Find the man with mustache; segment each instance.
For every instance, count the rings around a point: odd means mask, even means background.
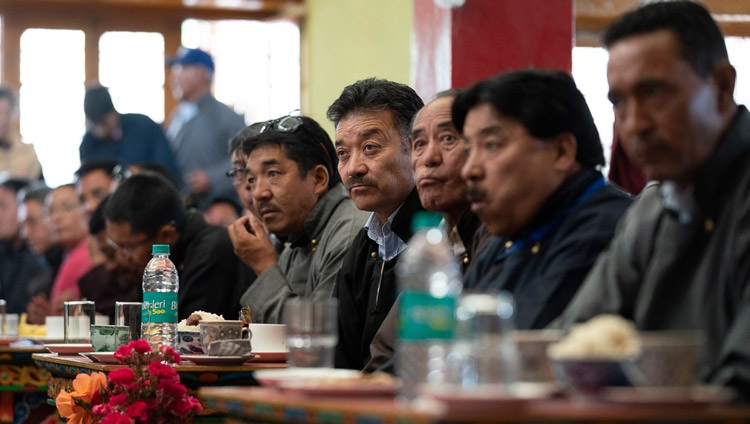
[[[457,129],[461,130],[470,153],[462,170],[472,211],[478,215],[491,234],[495,236],[477,258],[464,283],[465,288],[476,290],[504,290],[513,294],[517,306],[516,323],[519,329],[535,329],[544,327],[561,313],[575,293],[600,252],[610,243],[616,224],[630,203],[629,196],[606,182],[600,170],[604,160],[600,139],[588,106],[570,75],[559,71],[526,70],[506,73],[480,82],[458,95],[453,105],[452,116]]]
[[[338,368],[362,369],[370,358],[369,347],[374,335],[394,303],[397,292],[394,267],[412,234],[410,227],[413,214],[422,208],[415,186],[414,174],[410,161],[410,122],[423,103],[414,90],[405,85],[385,80],[371,78],[358,81],[344,89],[341,95],[328,109],[327,116],[335,125],[337,155],[339,159],[338,170],[355,205],[360,210],[372,212],[366,224],[358,233],[339,273],[336,290],[339,301],[339,335],[335,363]]]
[[[250,214],[239,219],[228,228],[237,256],[257,274],[257,278],[242,295],[241,304],[251,308],[254,322],[267,323],[281,323],[284,302],[290,297],[305,297],[313,300],[331,298],[337,274],[354,237],[366,218],[348,197],[336,170],[337,160],[330,138],[317,122],[308,117],[286,116],[278,119],[253,125],[258,131],[257,135],[250,134],[242,142],[242,153],[247,159],[246,166],[247,180],[253,203],[252,207],[258,215]],[[286,245],[278,256],[269,232],[287,239]]]
[[[723,35],[707,9],[692,0],[646,4],[626,14],[605,32],[604,43],[609,51],[607,74],[615,118],[615,125],[626,151],[648,178],[662,182],[645,190],[623,219],[608,252],[600,258],[559,323],[566,326],[602,313],[615,313],[633,321],[639,330],[693,330],[702,335],[704,350],[697,375],[704,383],[732,386],[744,401],[750,400],[750,217],[750,117],[746,107],[737,105],[733,99],[736,71],[729,61]]]

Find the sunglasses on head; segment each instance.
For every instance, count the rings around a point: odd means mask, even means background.
[[[258,122],[250,125],[250,128],[256,130],[258,135],[270,130],[282,133],[293,133],[305,123],[300,116],[290,115],[300,110],[295,110],[288,115],[275,119],[263,122]],[[322,142],[319,142],[320,146],[323,150],[328,166],[329,173],[335,172],[330,154],[328,149],[326,149]]]

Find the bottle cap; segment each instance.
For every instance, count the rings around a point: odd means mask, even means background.
[[[152,254],[169,254],[170,252],[170,246],[167,244],[155,244],[153,245],[152,246]]]
[[[415,213],[413,217],[411,226],[412,232],[417,232],[422,229],[438,227],[443,217],[438,213],[429,211],[420,211]]]

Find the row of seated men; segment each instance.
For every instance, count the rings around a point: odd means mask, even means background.
[[[557,71],[523,70],[504,73],[460,90],[444,92],[426,104],[406,85],[374,78],[360,80],[346,87],[326,113],[336,128],[334,142],[313,118],[293,115],[251,125],[233,138],[233,181],[249,212],[225,229],[209,226],[199,213],[184,208],[175,186],[152,172],[141,172],[122,181],[103,207],[105,241],[123,275],[142,273],[154,243],[169,243],[181,275],[178,312],[182,318],[198,309],[235,316],[240,306],[250,306],[257,322],[281,322],[283,301],[296,296],[339,299],[339,339],[336,351],[336,367],[373,369],[388,363],[394,349],[398,290],[394,269],[411,236],[411,217],[423,208],[441,213],[457,257],[465,264],[464,287],[479,290],[505,290],[513,294],[517,308],[516,326],[521,329],[562,328],[602,313],[615,313],[633,321],[640,330],[696,330],[702,332],[706,346],[698,377],[707,383],[734,386],[742,397],[750,395],[750,240],[747,236],[749,202],[750,114],[733,100],[736,74],[728,59],[722,34],[705,7],[690,1],[649,3],[628,13],[607,30],[604,41],[610,53],[607,74],[618,136],[629,157],[652,183],[635,199],[608,182],[601,174],[605,156],[590,110],[569,74]]]

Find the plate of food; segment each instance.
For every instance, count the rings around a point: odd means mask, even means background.
[[[82,352],[94,352],[93,346],[89,343],[63,343],[59,344],[45,344],[44,347],[49,351],[53,353],[57,353],[59,355],[76,355]]]
[[[254,372],[254,378],[264,386],[270,386],[275,387],[287,382],[296,382],[313,381],[325,379],[347,379],[358,378],[362,373],[356,370],[346,369],[318,368],[287,368],[283,369],[276,369],[258,370]]]
[[[279,383],[277,387],[282,390],[301,394],[317,396],[393,396],[401,386],[401,381],[397,378],[389,374],[380,372],[370,374],[358,373],[349,377],[342,378],[341,376],[302,379],[297,381],[293,380],[287,380]]]
[[[257,355],[250,353],[239,356],[223,356],[201,355],[180,355],[182,360],[190,361],[198,365],[239,365],[251,360],[255,359]]]

